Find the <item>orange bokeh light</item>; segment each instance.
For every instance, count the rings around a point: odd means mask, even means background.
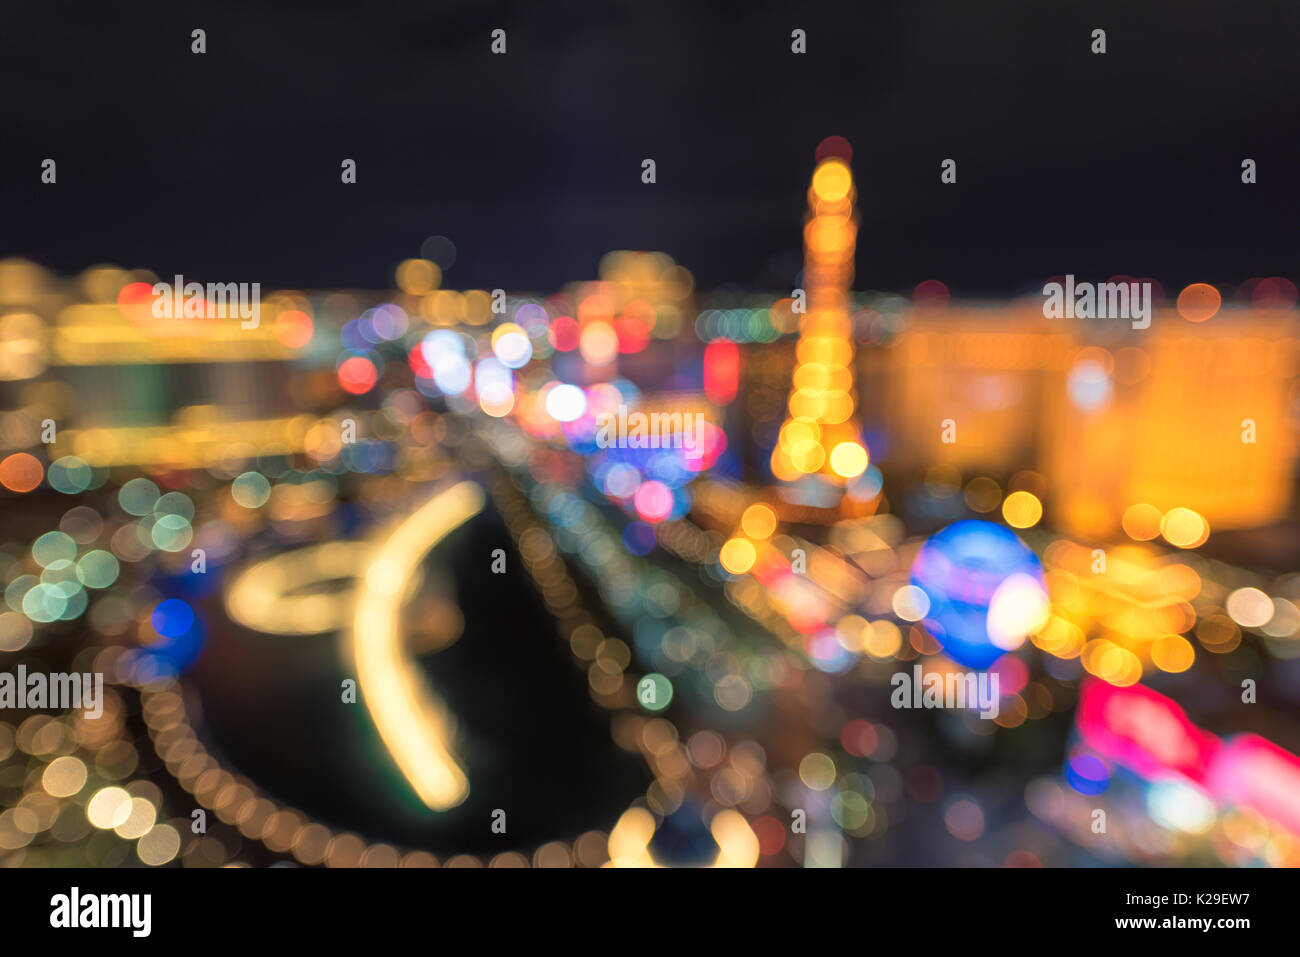
[[[1221,307],[1222,301],[1221,295],[1215,287],[1206,283],[1194,283],[1187,286],[1180,294],[1177,301],[1177,310],[1187,320],[1193,322],[1203,322],[1215,315]]]
[[[0,485],[11,491],[23,493],[31,491],[39,485],[44,476],[44,470],[39,460],[28,453],[20,452],[9,455],[0,462]]]

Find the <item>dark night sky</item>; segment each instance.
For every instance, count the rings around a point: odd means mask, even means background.
[[[857,287],[906,290],[924,278],[941,278],[959,294],[1008,295],[1067,271],[1100,280],[1118,272],[1157,278],[1170,287],[1195,280],[1237,283],[1252,275],[1300,275],[1300,5],[1295,0],[1098,2],[847,0],[810,5],[659,0],[583,3],[376,0],[333,10],[316,3],[69,4],[51,0],[7,0],[0,14],[0,255],[26,255],[66,273],[103,261],[199,279],[307,287],[388,287],[394,266],[434,233],[452,237],[460,255],[445,284],[551,291],[567,280],[594,277],[598,257],[612,248],[664,249],[691,269],[705,288],[724,282],[788,288],[816,143],[834,133],[853,142],[861,212]],[[343,157],[359,161],[358,185],[338,182]],[[492,28],[508,30],[508,55],[489,54]],[[958,159],[958,184],[939,183],[942,158]],[[189,53],[193,27],[208,30],[208,54]],[[1107,29],[1108,54],[1089,53],[1092,28]],[[1240,161],[1258,161],[1259,184],[1240,184]],[[58,161],[58,185],[40,184],[40,161]],[[791,54],[789,32],[807,29],[809,53]],[[657,160],[658,184],[640,183],[642,158]]]

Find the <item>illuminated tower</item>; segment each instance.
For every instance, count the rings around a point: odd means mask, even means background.
[[[793,380],[785,419],[770,464],[779,481],[792,482],[814,475],[841,487],[864,472],[868,464],[868,453],[860,438],[856,414],[853,335],[849,290],[853,277],[857,225],[853,207],[855,192],[850,168],[845,160],[831,156],[817,165],[808,194],[809,212],[804,232],[805,262],[804,274],[805,311],[800,323]]]

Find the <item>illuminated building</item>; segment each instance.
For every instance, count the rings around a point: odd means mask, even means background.
[[[1046,479],[1046,504],[1054,522],[1076,534],[1102,539],[1121,535],[1121,518],[1132,505],[1147,504],[1165,513],[1175,508],[1193,509],[1215,529],[1254,527],[1279,520],[1289,509],[1297,446],[1288,390],[1300,364],[1294,314],[1244,309],[1222,311],[1215,321],[1193,326],[1174,310],[1157,310],[1150,329],[1098,346],[1085,326],[1044,319],[1036,303],[911,312],[904,331],[876,363],[887,400],[882,423],[890,435],[887,467],[914,472],[940,463],[964,472],[1004,476],[1028,468]],[[945,442],[944,422],[955,427]]]
[[[857,423],[853,341],[849,289],[853,275],[857,223],[853,208],[855,193],[850,167],[844,160],[834,157],[823,160],[816,168],[808,194],[809,214],[804,232],[806,312],[800,322],[792,389],[787,404],[787,414],[771,459],[772,474],[780,481],[793,483],[805,476],[817,475],[839,486],[863,474],[868,464],[868,454],[861,442]]]
[[[1290,505],[1298,444],[1287,391],[1300,367],[1296,317],[1243,309],[1223,311],[1212,321],[1193,326],[1172,310],[1157,311],[1151,329],[1118,348],[1077,348],[1069,362],[1052,369],[1042,429],[1042,471],[1048,478],[1059,520],[1066,528],[1092,536],[1115,536],[1126,509],[1143,502],[1165,513],[1176,508],[1192,509],[1215,530],[1261,526],[1281,519]]]

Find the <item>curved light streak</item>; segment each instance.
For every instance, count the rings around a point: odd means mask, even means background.
[[[351,613],[353,598],[352,580],[374,547],[369,542],[339,541],[295,549],[259,562],[245,569],[235,580],[226,595],[226,610],[231,619],[254,631],[274,635],[313,635],[326,633],[345,626]],[[347,582],[346,586],[327,593],[313,589],[334,582]]]
[[[481,487],[467,480],[441,492],[403,521],[374,553],[371,562],[358,581],[357,600],[350,640],[362,697],[389,752],[421,800],[432,810],[443,811],[461,804],[470,792],[464,767],[453,749],[455,723],[441,700],[424,681],[413,658],[405,652],[399,624],[401,601],[423,558],[439,541],[482,509],[485,499]]]

